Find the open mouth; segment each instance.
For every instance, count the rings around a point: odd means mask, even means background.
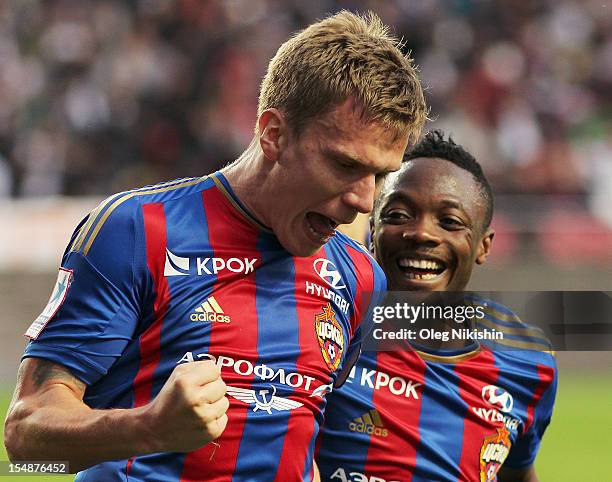
[[[306,216],[309,231],[313,237],[323,244],[335,235],[338,224],[337,222],[330,218],[321,214],[313,212],[309,212]]]
[[[440,277],[446,269],[446,264],[440,260],[417,258],[399,258],[397,261],[397,265],[400,271],[402,271],[408,279],[423,280],[434,280]]]

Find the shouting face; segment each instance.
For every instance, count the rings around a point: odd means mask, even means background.
[[[297,256],[310,256],[334,236],[337,225],[352,222],[358,213],[366,213],[372,210],[376,175],[396,170],[400,167],[403,153],[407,143],[406,137],[398,139],[380,124],[368,121],[352,100],[348,100],[323,116],[312,120],[297,134],[288,129],[281,116],[271,111],[262,114],[260,122],[262,149],[267,162],[273,163],[269,177],[275,184],[274,195],[266,200],[269,214],[265,220],[286,250]]]

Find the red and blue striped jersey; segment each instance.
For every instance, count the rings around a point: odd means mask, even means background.
[[[386,352],[364,352],[351,371],[346,384],[329,395],[324,424],[317,445],[316,460],[320,469],[322,481],[339,482],[422,482],[426,481],[449,482],[494,482],[501,467],[523,468],[533,463],[544,432],[550,421],[556,390],[556,363],[545,340],[532,336],[538,332],[529,328],[511,315],[509,309],[488,301],[485,322],[513,335],[502,343],[492,346],[475,344],[461,351],[430,353],[413,350]]]
[[[211,358],[220,366],[230,402],[227,428],[215,445],[211,443],[191,453],[161,453],[102,463],[79,473],[77,481],[264,481],[311,480],[314,445],[323,416],[326,395],[359,353],[360,320],[372,292],[386,289],[384,275],[365,249],[339,232],[312,257],[293,257],[280,245],[274,234],[250,215],[219,172],[205,178],[185,179],[122,193],[108,198],[79,225],[63,258],[57,285],[47,308],[26,334],[32,338],[23,357],[40,357],[63,365],[88,385],[83,401],[92,408],[130,408],[145,405],[155,397],[177,364]]]

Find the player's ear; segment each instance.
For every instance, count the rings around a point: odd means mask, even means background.
[[[259,140],[261,148],[265,157],[273,162],[279,160],[279,153],[286,147],[287,139],[287,126],[283,114],[277,109],[271,108],[265,110],[259,117],[258,122],[259,136]]]
[[[486,232],[481,239],[479,244],[476,259],[476,263],[480,265],[484,264],[486,261],[490,252],[495,232],[492,228],[487,228]]]

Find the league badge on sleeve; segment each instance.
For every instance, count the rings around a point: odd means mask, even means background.
[[[72,280],[73,271],[60,267],[57,280],[48,303],[43,311],[30,326],[24,335],[32,339],[36,339],[40,334],[48,322],[57,312],[65,300],[68,290]]]
[[[330,303],[323,306],[323,311],[315,316],[315,326],[317,337],[321,350],[322,356],[328,367],[332,372],[337,369],[341,361],[344,348],[344,337],[341,325],[337,320],[335,313]]]

